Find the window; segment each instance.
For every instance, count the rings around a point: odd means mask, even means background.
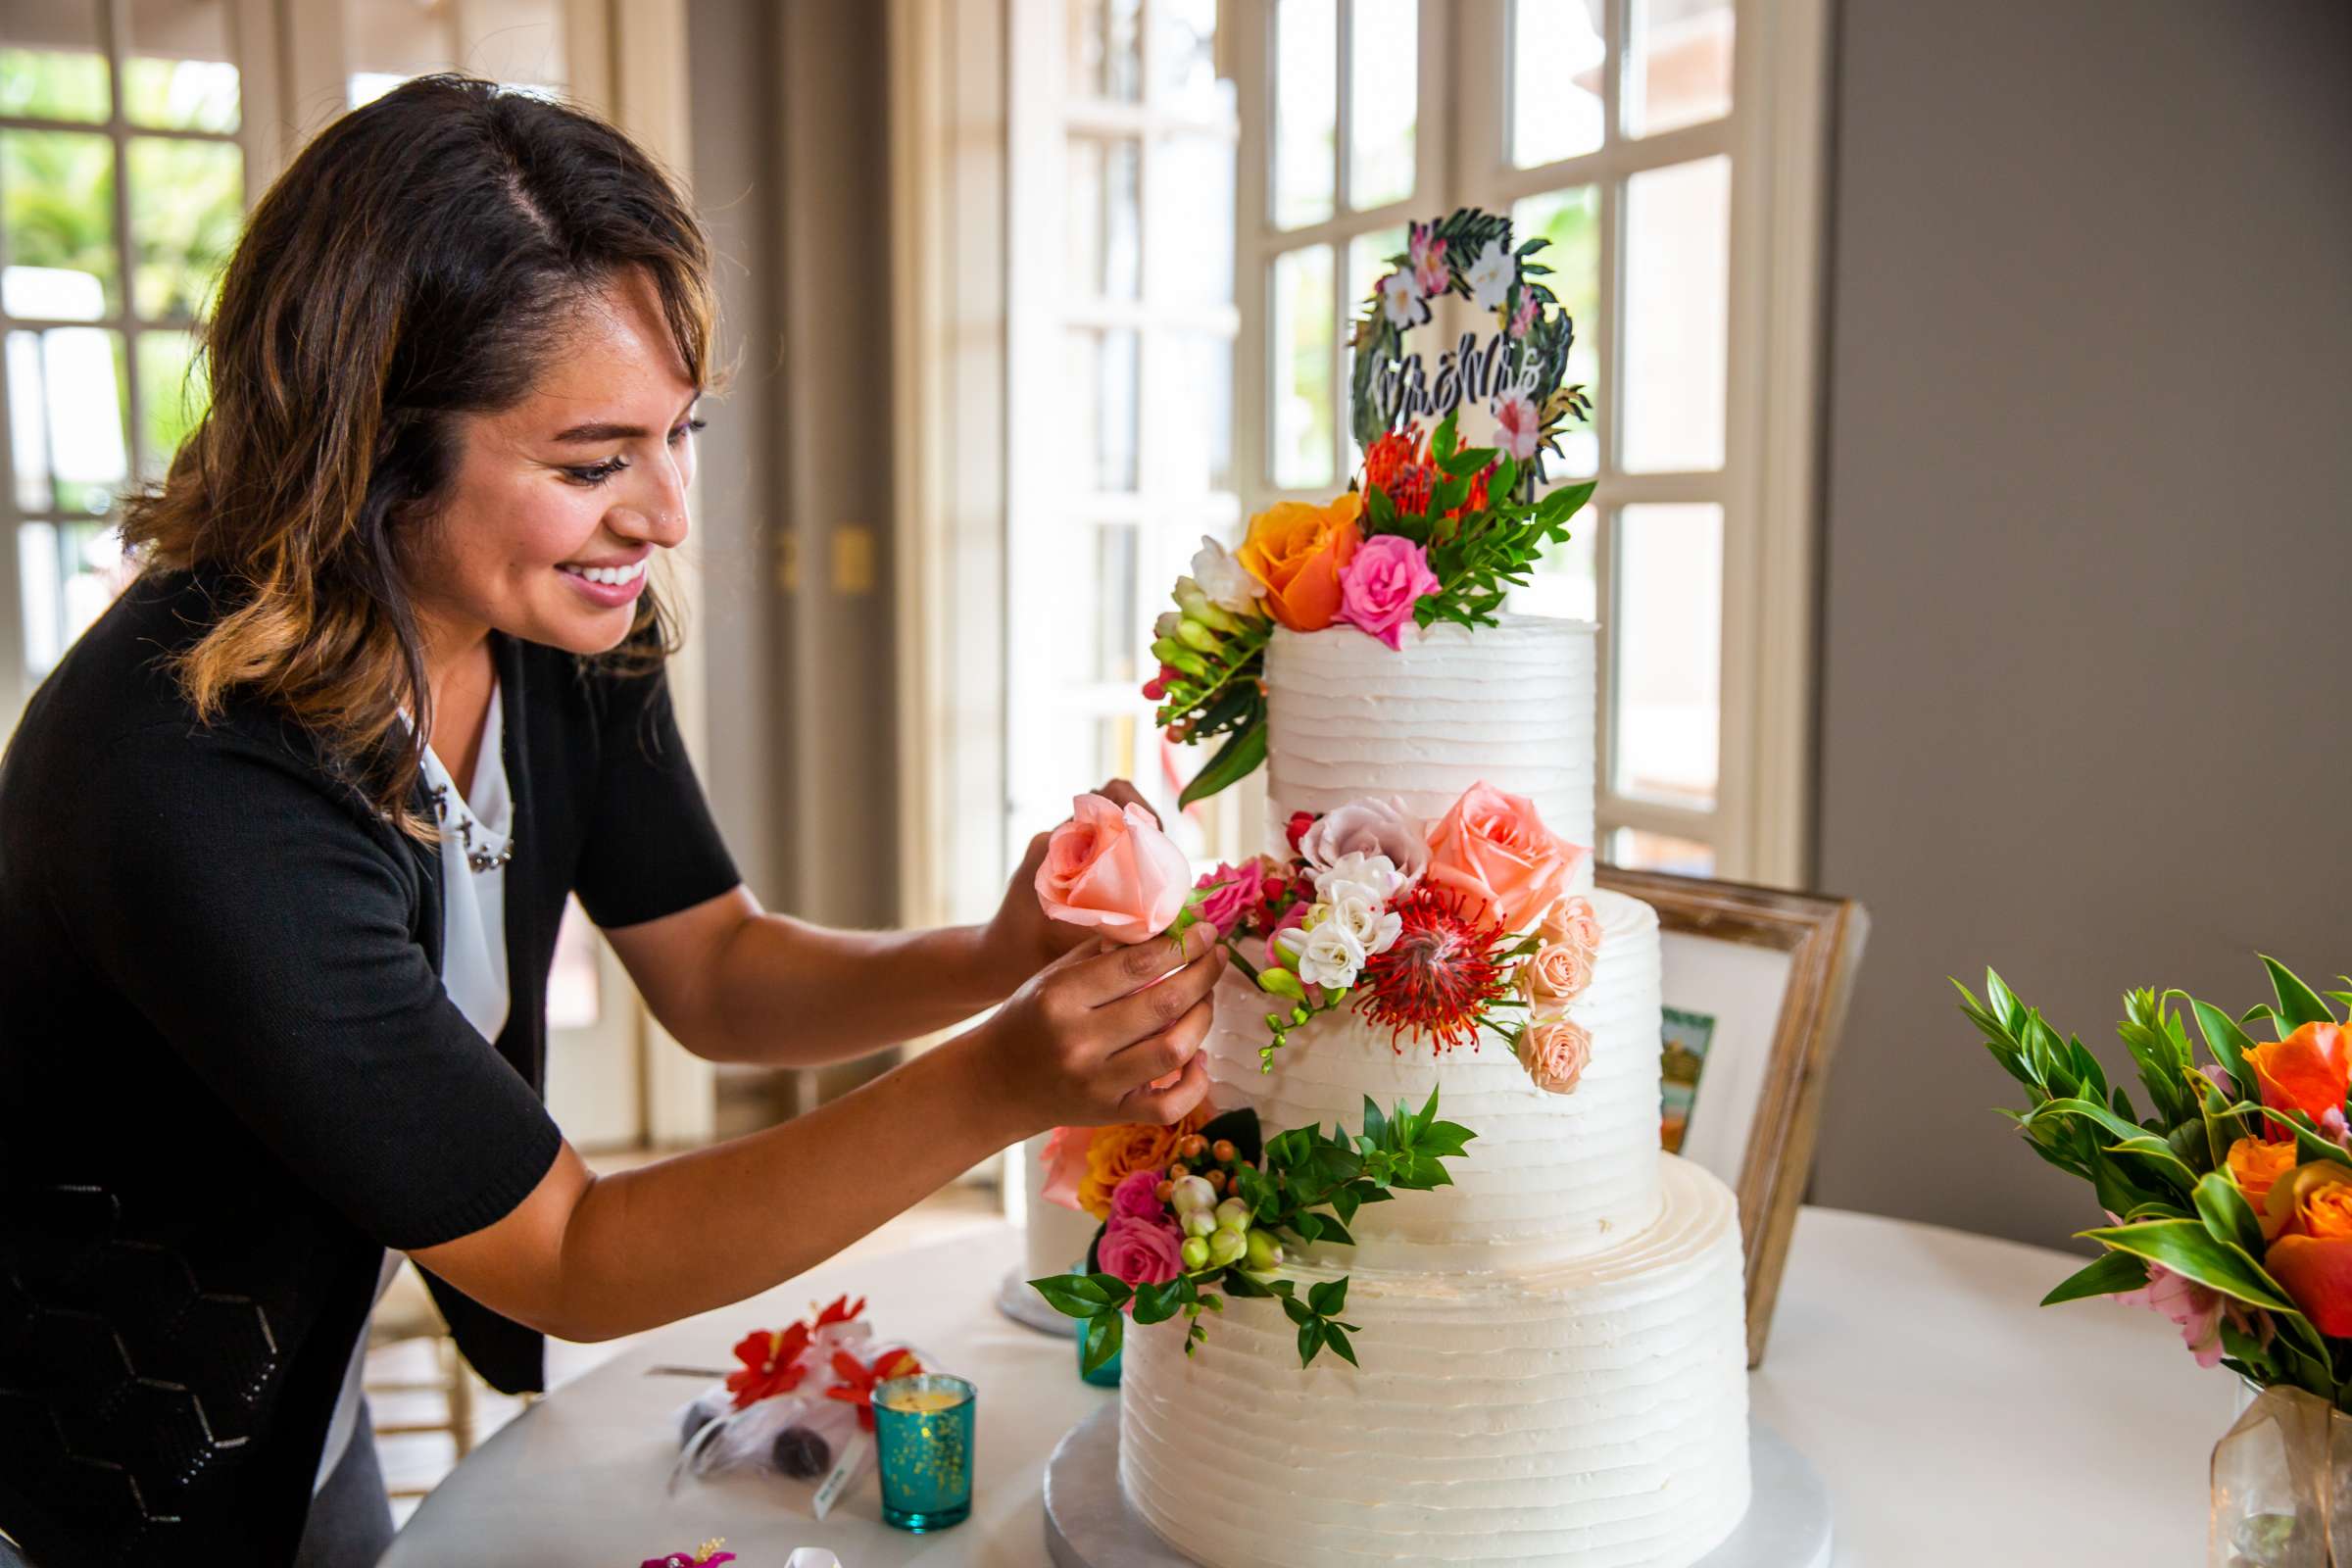
[[[0,714],[13,719],[19,700],[104,609],[125,578],[113,516],[126,487],[160,477],[207,398],[192,337],[241,224],[248,187],[247,127],[259,118],[246,99],[237,10],[224,0],[130,5],[121,0],[10,7],[0,22],[0,400],[7,428],[0,507]]]
[[[1067,814],[1070,793],[1115,775],[1132,777],[1198,853],[1215,825],[1206,808],[1185,826],[1172,804],[1200,756],[1162,742],[1140,687],[1152,676],[1151,624],[1204,532],[1231,540],[1240,518],[1233,449],[1235,115],[1231,83],[1218,77],[1215,0],[1028,0],[1014,7],[1011,199],[1015,234],[1006,337],[1012,393],[1006,621],[1007,841],[1014,864],[1029,833]]]
[[[1812,0],[1759,17],[1740,0],[1499,0],[1456,7],[1434,0],[1248,0],[1229,7],[1243,127],[1241,255],[1244,376],[1237,449],[1246,512],[1284,497],[1328,497],[1357,466],[1346,414],[1348,323],[1413,220],[1470,205],[1512,215],[1518,239],[1545,235],[1552,282],[1579,328],[1569,378],[1591,386],[1596,415],[1552,476],[1597,481],[1572,545],[1553,552],[1512,608],[1600,622],[1599,854],[1622,864],[1788,880],[1800,877],[1808,604],[1812,266],[1824,26]]]

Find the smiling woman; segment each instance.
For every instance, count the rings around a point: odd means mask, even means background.
[[[682,748],[663,670],[671,640],[649,564],[686,539],[697,402],[711,378],[708,245],[690,209],[643,151],[592,116],[464,77],[413,80],[329,126],[258,205],[204,337],[214,400],[160,488],[129,503],[124,530],[140,575],[42,682],[0,764],[0,1534],[39,1565],[218,1562],[329,1568],[374,1562],[391,1529],[358,1379],[368,1314],[402,1252],[420,1263],[467,1359],[501,1390],[538,1388],[543,1332],[593,1341],[742,1299],[809,1267],[995,1151],[1050,1125],[1179,1120],[1206,1091],[1198,1054],[1222,962],[1203,936],[1119,948],[1048,918],[1034,890],[1044,832],[988,923],[924,931],[838,931],[764,911],[740,881]],[[846,1059],[996,1008],[986,1021],[791,1124],[601,1180],[586,1170],[542,1104],[548,973],[563,908],[575,892],[667,1032],[703,1056],[790,1066]]]

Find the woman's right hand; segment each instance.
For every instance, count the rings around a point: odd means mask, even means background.
[[[1127,947],[1092,937],[1036,973],[979,1029],[976,1044],[991,1060],[992,1076],[1023,1110],[1033,1128],[1123,1122],[1175,1123],[1196,1106],[1207,1092],[1207,1074],[1199,1054],[1212,1016],[1211,991],[1229,962],[1212,927],[1200,922],[1188,930],[1180,942],[1163,936]],[[1151,1086],[1173,1073],[1179,1076],[1164,1090]]]

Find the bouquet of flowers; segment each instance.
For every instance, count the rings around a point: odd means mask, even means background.
[[[817,1518],[863,1470],[870,1454],[873,1389],[884,1380],[925,1370],[915,1350],[900,1342],[878,1342],[862,1316],[865,1301],[843,1297],[780,1330],[753,1330],[733,1348],[738,1367],[680,1410],[677,1423],[683,1448],[671,1484],[684,1475],[704,1476],[737,1468],[762,1469],[790,1481],[818,1484],[811,1505]]]
[[[2100,1296],[2152,1308],[2174,1321],[2201,1366],[2224,1365],[2261,1392],[2213,1451],[2210,1561],[2237,1568],[2322,1568],[2352,1559],[2352,1129],[2346,1122],[2352,1045],[2336,1009],[2352,1007],[2352,990],[2318,993],[2282,964],[2266,957],[2274,998],[2236,1016],[2178,991],[2127,993],[2120,1031],[2150,1107],[2145,1117],[2079,1040],[2061,1038],[1989,972],[1983,1002],[1961,987],[1966,1011],[2003,1066],[2028,1089],[2028,1108],[2008,1113],[2042,1159],[2089,1182],[2108,1224],[2080,1233],[2107,1250],[2054,1288],[2043,1304]],[[2184,1004],[2206,1050],[2200,1060],[2175,1004]]]
[[[1357,800],[1322,814],[1297,812],[1285,828],[1291,854],[1221,865],[1200,879],[1198,914],[1215,925],[1237,967],[1281,1006],[1263,1016],[1271,1038],[1258,1054],[1265,1071],[1294,1029],[1321,1014],[1347,1007],[1389,1031],[1396,1046],[1408,1034],[1443,1051],[1477,1043],[1483,1031],[1503,1035],[1537,1086],[1555,1093],[1572,1093],[1589,1058],[1590,1041],[1566,1008],[1590,985],[1601,929],[1589,902],[1564,891],[1585,851],[1547,830],[1532,802],[1480,783],[1465,792],[1438,823],[1423,823],[1393,797]]]
[[[1263,656],[1275,624],[1309,633],[1346,624],[1400,650],[1406,624],[1492,625],[1511,586],[1523,585],[1544,547],[1568,540],[1568,521],[1594,491],[1591,481],[1540,491],[1544,453],[1555,453],[1565,420],[1591,415],[1582,387],[1562,384],[1574,329],[1532,256],[1549,242],[1538,237],[1514,247],[1508,218],[1464,208],[1438,221],[1410,225],[1407,247],[1374,288],[1353,333],[1352,418],[1364,465],[1348,491],[1325,505],[1284,502],[1252,517],[1238,553],[1205,536],[1153,633],[1158,671],[1143,688],[1167,738],[1182,743],[1225,737],[1222,747],[1182,791],[1181,805],[1209,797],[1249,774],[1265,760]],[[1496,333],[1482,344],[1470,333],[1440,357],[1433,390],[1417,355],[1403,354],[1403,333],[1430,320],[1430,301],[1450,292],[1494,315]],[[1494,445],[1462,447],[1458,441],[1458,411],[1483,402],[1494,419]],[[1418,415],[1443,415],[1425,440]]]

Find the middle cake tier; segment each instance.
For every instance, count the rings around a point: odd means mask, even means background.
[[[1572,1094],[1538,1089],[1501,1039],[1438,1054],[1430,1045],[1371,1025],[1350,1009],[1325,1014],[1293,1031],[1267,1073],[1260,1071],[1259,1047],[1270,1038],[1263,1019],[1272,1001],[1235,970],[1221,982],[1205,1051],[1215,1105],[1253,1108],[1266,1136],[1308,1124],[1359,1131],[1367,1096],[1386,1113],[1401,1101],[1417,1108],[1437,1085],[1441,1116],[1476,1133],[1464,1158],[1446,1162],[1453,1184],[1396,1201],[1365,1205],[1351,1224],[1353,1265],[1375,1270],[1520,1268],[1598,1251],[1650,1224],[1659,1208],[1660,986],[1658,930],[1654,910],[1637,899],[1598,890],[1590,896],[1602,932],[1590,985],[1568,1007],[1568,1017],[1590,1036],[1590,1060]]]

